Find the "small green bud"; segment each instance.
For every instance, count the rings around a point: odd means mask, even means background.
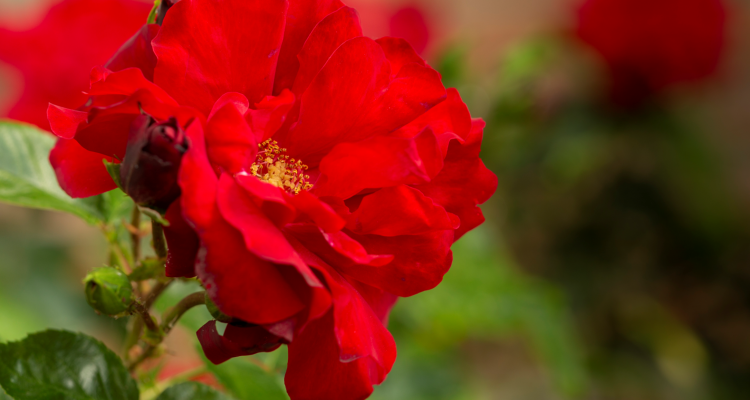
[[[86,298],[90,306],[100,313],[111,316],[120,314],[128,310],[134,302],[132,287],[129,279],[123,272],[111,267],[103,267],[95,269],[84,278]]]
[[[206,307],[211,315],[213,316],[215,320],[220,321],[218,322],[229,323],[235,319],[229,316],[228,316],[220,311],[216,304],[211,300],[211,299],[207,292],[205,295],[205,301]]]

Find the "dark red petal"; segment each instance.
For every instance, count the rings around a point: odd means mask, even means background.
[[[114,114],[101,117],[95,119],[93,123],[80,129],[76,135],[75,140],[89,151],[93,151],[108,156],[116,156],[118,160],[123,160],[125,156],[130,128],[133,123],[140,114]]]
[[[158,59],[154,81],[165,89],[181,104],[193,106],[205,113],[209,112],[217,99],[227,92],[238,92],[244,94],[253,105],[272,93],[275,72],[285,26],[287,4],[286,0],[228,0],[219,2],[203,0],[183,0],[176,3],[166,15],[159,33],[152,43]]]
[[[355,142],[375,135],[388,133],[402,126],[425,112],[445,98],[445,91],[437,73],[430,68],[413,63],[407,64],[391,82],[390,63],[377,43],[368,38],[361,37],[349,40],[337,49],[302,96],[299,121],[295,129],[279,141],[287,147],[290,155],[303,159],[309,165],[314,166],[329,148],[340,142]]]
[[[197,331],[197,336],[204,352],[207,358],[214,364],[220,364],[232,358],[242,356],[250,355],[262,352],[268,352],[276,350],[285,340],[269,332],[262,327],[257,325],[245,327],[231,325],[227,325],[226,329],[223,336],[219,334],[216,325],[216,321],[209,321]]]
[[[442,205],[447,211],[460,217],[461,223],[455,233],[455,240],[457,240],[467,232],[480,225],[485,220],[478,205],[487,201],[497,189],[498,181],[496,175],[490,171],[478,157],[482,138],[482,130],[485,124],[480,120],[476,120],[471,134],[464,145],[457,141],[451,141],[443,170],[430,183],[415,187],[436,203]]]
[[[196,276],[195,269],[195,264],[197,252],[200,246],[199,240],[197,235],[184,219],[182,213],[181,201],[177,198],[167,210],[165,217],[170,224],[163,228],[168,247],[168,253],[166,263],[166,277],[180,277],[191,278]]]
[[[254,160],[258,150],[257,143],[255,138],[243,115],[247,108],[247,104],[240,101],[245,97],[238,93],[227,93],[218,100],[207,121],[206,128],[206,137],[209,160],[218,172],[238,173],[251,164]]]
[[[193,123],[185,130],[190,142],[189,149],[183,157],[179,179],[182,190],[183,215],[199,235],[202,247],[198,254],[196,271],[214,302],[227,314],[249,322],[260,324],[268,324],[285,320],[303,309],[304,305],[276,266],[264,261],[247,251],[242,235],[224,220],[218,209],[217,198],[219,183],[208,160],[206,153],[201,124]]]
[[[256,177],[244,174],[238,174],[235,178],[237,183],[250,195],[251,200],[274,225],[280,228],[294,220],[295,216],[295,209],[291,204],[283,189],[274,186],[261,181]]]
[[[78,128],[81,124],[85,123],[88,117],[88,113],[69,109],[57,106],[53,104],[49,104],[47,110],[47,116],[52,132],[57,136],[63,139],[71,139],[75,137]]]
[[[365,398],[372,390],[372,385],[381,383],[393,365],[396,355],[395,341],[368,303],[347,280],[332,268],[309,253],[302,253],[307,263],[315,266],[325,278],[332,293],[334,305],[333,312],[309,325],[290,345],[289,365],[285,379],[288,391],[292,399],[354,399]]]
[[[255,109],[248,112],[246,117],[256,136],[257,141],[261,143],[274,135],[282,126],[286,121],[287,115],[292,108],[296,99],[293,93],[286,89],[277,96],[268,96],[258,103],[255,104]]]
[[[136,68],[140,69],[148,80],[153,81],[156,64],[157,60],[152,47],[151,42],[156,36],[159,31],[159,25],[155,24],[146,24],[132,37],[126,42],[120,48],[105,66],[112,71],[118,71],[130,68]]]
[[[301,223],[297,224],[289,224],[283,230],[298,240],[311,252],[325,261],[330,265],[334,265],[338,268],[343,268],[343,266],[352,267],[355,265],[365,265],[376,267],[384,265],[392,261],[394,257],[390,255],[374,255],[368,254],[366,249],[360,244],[345,233],[341,232],[327,233],[317,226],[310,224]]]
[[[340,254],[348,258],[357,264],[377,267],[385,265],[391,262],[395,257],[391,255],[374,255],[368,254],[366,249],[358,242],[343,232],[327,233],[321,231],[324,238],[331,247]]]
[[[341,230],[345,226],[346,221],[338,215],[332,207],[318,198],[314,195],[306,191],[301,191],[298,195],[288,196],[287,201],[296,208],[298,212],[302,213],[312,220],[318,226],[325,232],[336,232]]]
[[[319,167],[321,174],[313,190],[316,195],[336,197],[346,199],[365,189],[373,189],[404,184],[419,184],[428,182],[439,172],[443,165],[442,155],[434,134],[427,130],[414,138],[404,138],[379,136],[354,143],[342,143],[333,148],[329,154],[323,158]]]
[[[389,237],[405,235],[419,235],[434,231],[457,229],[459,221],[455,215],[448,214],[445,209],[424,195],[418,190],[405,185],[384,188],[364,197],[359,207],[352,215],[347,223],[347,228],[358,234],[370,234]]]
[[[310,323],[306,328],[289,346],[289,360],[287,370],[284,379],[288,394],[292,400],[317,400],[321,399],[336,400],[366,399],[373,392],[371,375],[378,377],[376,363],[368,357],[362,358],[346,363],[340,362],[338,344],[334,333],[333,311],[329,311],[324,317]]]
[[[286,20],[286,24],[276,72],[273,95],[278,95],[285,89],[291,89],[293,83],[299,67],[297,56],[302,48],[314,27],[326,16],[344,6],[340,0],[291,0],[289,4]]]
[[[243,234],[246,246],[249,251],[262,258],[273,263],[291,265],[303,270],[307,267],[288,242],[282,233],[276,226],[260,209],[237,182],[227,174],[223,174],[219,180],[218,195],[218,205],[223,218]],[[308,276],[315,281],[314,275],[310,272]]]
[[[350,283],[368,303],[377,317],[381,320],[384,326],[388,326],[388,320],[392,309],[400,297],[383,290],[365,284],[355,280],[351,280]]]
[[[362,244],[369,254],[394,254],[394,261],[379,267],[372,267],[364,265],[336,265],[343,274],[370,285],[402,297],[408,297],[426,290],[432,289],[440,283],[444,275],[450,268],[452,261],[452,255],[450,248],[453,242],[453,230],[437,231],[422,235],[415,235],[392,237],[386,237],[375,235],[357,235],[353,233],[349,234],[353,239]]]
[[[467,139],[470,133],[472,126],[471,116],[467,106],[465,105],[456,89],[451,88],[447,90],[447,97],[445,101],[434,107],[429,111],[394,133],[395,136],[404,137],[414,137],[428,127],[438,136],[448,133],[453,133],[463,140]],[[447,142],[444,147],[447,148]]]
[[[103,162],[105,158],[110,162],[115,161],[110,157],[106,157],[100,154],[86,150],[74,140],[59,139],[49,155],[49,159],[61,187],[67,194],[74,198],[82,198],[97,195],[115,189],[117,186],[107,171]]]
[[[148,80],[140,69],[136,68],[130,68],[115,72],[102,67],[95,67],[91,73],[91,83],[90,88],[87,94],[93,96],[116,95],[129,96],[134,94],[140,90],[145,89],[153,95],[157,101],[166,104],[177,106],[178,104],[165,90]]]
[[[324,18],[313,30],[297,56],[300,66],[292,90],[298,96],[303,93],[326,63],[335,50],[342,44],[350,39],[362,36],[362,31],[356,11],[349,7],[343,7]]]

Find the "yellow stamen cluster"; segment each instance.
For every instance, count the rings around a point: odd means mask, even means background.
[[[308,182],[310,176],[303,173],[309,168],[300,161],[286,155],[286,149],[279,147],[277,142],[269,139],[258,145],[259,149],[256,160],[252,165],[250,171],[252,175],[263,181],[283,189],[292,194],[297,194],[303,190],[309,190],[314,186]]]

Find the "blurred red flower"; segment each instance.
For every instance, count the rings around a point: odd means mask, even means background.
[[[104,63],[145,21],[152,5],[142,1],[128,0],[66,0],[51,7],[45,18],[35,27],[22,32],[0,27],[0,60],[18,69],[23,77],[23,87],[21,97],[4,116],[34,124],[45,129],[49,129],[46,113],[47,105],[51,102],[67,107],[76,107],[88,98],[80,90],[86,87],[91,66]]]
[[[583,2],[578,11],[577,33],[580,39],[592,46],[600,55],[608,66],[611,79],[611,94],[614,101],[625,106],[638,104],[652,95],[673,85],[703,79],[714,73],[718,67],[725,45],[725,27],[726,11],[722,0],[588,0]]]
[[[198,276],[220,312],[233,319],[222,334],[212,320],[197,333],[208,358],[217,364],[235,356],[273,350],[283,343],[289,343],[289,362],[285,380],[291,399],[363,399],[385,378],[396,358],[395,342],[385,327],[389,311],[399,296],[410,296],[436,286],[452,264],[451,243],[485,220],[478,206],[493,194],[498,181],[479,158],[484,122],[472,119],[456,90],[443,88],[439,74],[427,65],[405,40],[393,38],[373,40],[363,36],[356,11],[335,0],[182,0],[168,10],[161,25],[144,26],[108,64],[113,70],[97,66],[91,74],[90,100],[78,110],[49,106],[51,128],[60,139],[50,158],[62,187],[73,197],[91,196],[115,187],[100,161],[104,156],[115,162],[126,158],[135,141],[145,140],[144,132],[153,132],[151,120],[169,127],[169,139],[151,135],[172,146],[184,132],[189,147],[175,169],[182,195],[165,212],[171,226],[165,228],[170,251],[166,273],[171,276]]]
[[[364,34],[371,37],[389,36],[404,39],[409,42],[416,52],[422,55],[432,46],[435,38],[434,26],[429,16],[422,1],[406,1],[395,4],[379,0],[352,0],[350,5],[359,11]],[[431,11],[435,10],[436,6],[432,5]]]

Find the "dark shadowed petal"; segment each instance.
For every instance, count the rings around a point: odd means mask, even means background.
[[[106,157],[100,154],[86,150],[74,140],[59,139],[50,154],[49,159],[62,189],[73,198],[82,198],[97,195],[115,189],[117,186],[107,171],[103,162],[105,158],[110,162],[115,161],[110,157]]]
[[[220,96],[227,92],[238,92],[244,94],[252,105],[272,93],[274,77],[286,19],[287,4],[285,0],[183,0],[176,3],[166,15],[159,33],[152,43],[158,59],[154,81],[165,89],[181,104],[193,106],[207,114]]]
[[[168,253],[166,263],[166,276],[171,277],[180,277],[191,278],[196,276],[195,269],[195,263],[197,252],[200,246],[199,240],[196,234],[183,218],[182,213],[181,200],[174,201],[165,214],[165,218],[171,223],[163,228],[168,247]]]
[[[236,326],[231,324],[227,325],[224,335],[220,335],[216,326],[216,321],[210,321],[197,331],[197,336],[207,358],[214,364],[220,364],[234,357],[256,354],[262,352],[269,352],[278,348],[285,340],[271,333],[262,327],[257,325],[245,326]]]

